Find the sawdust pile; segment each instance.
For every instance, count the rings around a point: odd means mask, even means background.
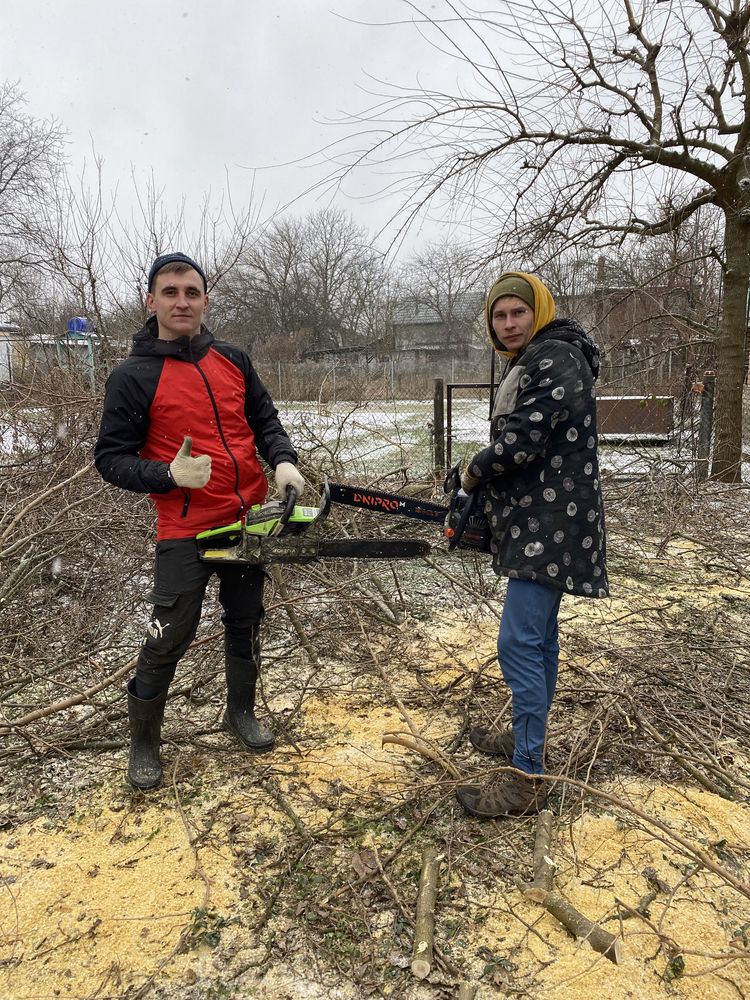
[[[530,972],[535,968],[535,995],[574,1000],[584,996],[606,996],[616,1000],[656,1000],[674,995],[699,1000],[722,1000],[745,995],[750,987],[750,954],[747,949],[750,912],[746,899],[726,890],[712,874],[695,871],[696,866],[654,836],[656,831],[631,826],[616,815],[588,811],[566,829],[558,829],[556,885],[578,910],[613,933],[623,932],[623,961],[616,967],[584,942],[574,942],[558,922],[536,904],[498,894],[489,904],[475,900],[483,921],[471,939],[472,945]],[[607,789],[664,821],[695,843],[714,843],[725,858],[750,851],[750,812],[747,807],[695,789],[650,787],[631,781],[626,786]],[[663,889],[644,909],[643,921],[619,909],[626,919],[619,923],[617,900],[636,911],[653,886]],[[666,957],[679,955],[683,961],[671,967],[659,953],[659,941],[664,942]],[[727,952],[736,954],[736,962],[727,961]]]
[[[613,748],[639,742],[628,720],[587,701],[586,685],[600,675],[607,690],[627,654],[641,651],[656,619],[666,631],[691,614],[715,615],[747,605],[750,588],[702,576],[700,587],[673,568],[675,559],[699,572],[691,546],[681,545],[652,557],[665,563],[662,589],[636,579],[623,581],[610,602],[566,602],[561,619],[563,642],[558,709],[551,722],[561,751],[556,761],[616,798],[620,805],[564,787],[555,845],[556,888],[584,914],[623,938],[623,961],[618,967],[569,935],[540,905],[523,899],[512,878],[529,876],[534,819],[483,824],[457,810],[445,772],[408,752],[380,745],[383,733],[406,730],[394,696],[408,707],[411,725],[444,748],[465,723],[468,700],[475,721],[504,707],[494,655],[497,620],[481,602],[471,616],[443,612],[437,622],[410,622],[409,638],[384,636],[373,648],[388,672],[328,677],[305,700],[295,737],[261,759],[237,752],[221,734],[209,745],[169,744],[170,717],[165,721],[165,787],[144,797],[126,787],[124,754],[99,754],[100,778],[50,805],[40,804],[33,820],[0,828],[0,997],[7,1000],[222,999],[251,997],[353,1000],[373,994],[427,1000],[455,995],[455,982],[440,969],[420,984],[409,978],[409,912],[413,912],[421,848],[438,841],[446,855],[436,914],[436,940],[449,962],[478,984],[477,1000],[520,995],[568,1000],[604,996],[617,1000],[735,1000],[750,995],[750,907],[748,899],[652,823],[635,815],[634,807],[705,851],[726,872],[745,884],[750,860],[750,808],[689,782],[666,750],[639,775],[603,766],[597,748],[613,718],[619,727]],[[747,751],[719,733],[713,741],[720,766],[748,775]],[[487,767],[464,743],[452,752],[458,764]],[[577,726],[589,741],[588,758],[567,738]],[[93,758],[82,755],[67,764],[85,771]]]
[[[267,957],[250,929],[264,912],[264,873],[294,825],[275,799],[248,780],[227,783],[219,760],[191,760],[191,776],[178,781],[180,805],[170,787],[147,799],[131,795],[119,784],[77,804],[80,811],[62,823],[38,820],[5,836],[0,857],[3,886],[0,995],[11,1000],[121,996],[149,981],[187,997],[194,983],[205,984],[199,996],[357,996],[342,985],[324,988],[290,958],[270,966],[256,982],[260,992],[238,992]],[[498,990],[507,970],[534,976],[534,995],[566,999],[589,995],[656,1000],[670,996],[722,1000],[745,995],[750,988],[747,935],[750,918],[746,902],[705,872],[692,873],[692,864],[646,830],[604,809],[587,808],[569,827],[559,829],[556,851],[558,888],[583,912],[617,933],[616,898],[636,909],[652,883],[666,888],[647,908],[649,924],[633,918],[623,921],[624,962],[616,968],[583,943],[573,941],[553,918],[515,892],[489,891],[481,882],[466,883],[467,926],[460,949],[471,975],[498,974]],[[347,813],[348,792],[367,783],[376,800],[378,785],[390,791],[412,780],[401,753],[379,749],[379,735],[398,721],[391,709],[356,715],[348,704],[328,699],[307,706],[308,725],[325,727],[330,745],[294,762],[289,756],[278,787],[304,822],[338,827]],[[632,782],[609,790],[665,821],[696,843],[711,844],[725,858],[747,857],[750,847],[749,808],[696,789],[658,787]],[[685,960],[684,974],[670,982],[658,957],[660,937]],[[322,807],[320,796],[336,781],[339,805]],[[711,957],[734,949],[739,958],[733,963]],[[279,933],[284,933],[289,916],[277,920]]]

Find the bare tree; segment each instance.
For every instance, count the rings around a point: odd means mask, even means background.
[[[406,263],[401,273],[403,288],[402,304],[410,305],[417,317],[424,309],[438,319],[444,332],[445,346],[470,343],[475,340],[482,311],[482,306],[488,275],[486,263],[471,246],[445,240],[441,242],[429,244]]]
[[[122,213],[122,192],[107,189],[101,161],[95,156],[76,178],[63,169],[58,172],[54,188],[38,201],[35,210],[37,260],[16,266],[16,273],[6,266],[5,273],[14,276],[15,308],[18,315],[38,324],[39,316],[81,315],[92,321],[102,346],[123,345],[146,316],[145,296],[148,268],[156,255],[175,249],[185,250],[203,262],[211,291],[228,276],[251,245],[258,217],[252,199],[241,206],[235,206],[228,186],[216,200],[207,194],[198,205],[168,205],[164,191],[158,188],[152,176],[141,186],[133,177],[134,211]]]
[[[0,307],[13,303],[25,286],[24,268],[39,263],[43,255],[40,240],[40,230],[43,217],[40,208],[50,196],[62,167],[62,132],[55,121],[39,121],[24,110],[25,97],[16,84],[3,81],[0,85]]]
[[[622,245],[595,256],[583,246],[567,246],[561,240],[557,254],[550,256],[548,241],[542,273],[558,304],[558,310],[576,318],[593,331],[606,357],[602,375],[605,380],[615,372],[615,378],[634,389],[665,391],[664,378],[671,382],[669,392],[683,381],[688,364],[695,375],[716,364],[714,338],[720,312],[722,272],[715,250],[721,242],[719,213],[703,206],[678,229],[651,237],[629,237]]]
[[[381,334],[388,277],[382,258],[372,248],[368,235],[342,210],[325,208],[304,218],[284,217],[275,220],[243,254],[240,265],[229,280],[222,283],[217,305],[227,323],[237,328],[237,335],[249,336],[255,342],[280,338],[288,342],[302,340],[313,348],[325,350],[368,345]]]
[[[304,238],[302,220],[290,217],[278,219],[264,229],[254,246],[246,251],[237,269],[222,282],[217,307],[224,328],[235,328],[235,337],[252,338],[253,345],[277,337],[290,338],[307,323],[303,250]]]
[[[306,267],[308,275],[309,306],[316,342],[325,347],[362,346],[371,337],[378,308],[378,291],[384,280],[381,257],[374,250],[364,229],[355,225],[348,213],[335,207],[317,211],[306,220]]]
[[[750,5],[739,0],[640,0],[600,0],[584,5],[564,5],[548,0],[529,6],[502,1],[490,12],[445,0],[443,17],[431,6],[428,14],[408,2],[411,18],[445,55],[461,60],[473,74],[456,94],[418,87],[410,93],[400,90],[371,112],[370,118],[387,123],[374,144],[368,131],[357,164],[397,156],[402,164],[410,146],[419,155],[405,224],[438,198],[449,198],[454,214],[460,204],[472,212],[477,229],[485,219],[489,254],[515,248],[518,261],[540,261],[546,241],[602,248],[632,236],[656,236],[677,231],[703,206],[713,206],[723,219],[722,242],[715,248],[723,269],[722,313],[716,336],[718,363],[714,476],[725,481],[740,480],[742,391],[750,262]]]

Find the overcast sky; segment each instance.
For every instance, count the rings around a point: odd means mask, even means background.
[[[367,75],[404,87],[427,75],[449,84],[458,68],[438,55],[410,25],[375,26],[355,23],[409,18],[411,10],[399,0],[380,0],[375,4],[358,0],[214,0],[210,4],[202,0],[133,0],[115,5],[96,0],[25,0],[5,5],[0,23],[0,77],[18,82],[28,98],[27,110],[39,118],[55,116],[69,134],[69,155],[75,171],[94,150],[104,161],[105,184],[127,191],[132,168],[142,181],[152,170],[158,184],[166,188],[169,201],[198,200],[206,190],[221,191],[228,170],[235,198],[247,197],[255,167],[255,194],[264,196],[264,215],[305,191],[330,169],[292,164],[338,138],[342,131],[325,123],[368,107],[376,100],[363,90],[379,88]],[[337,194],[336,203],[351,211],[357,221],[373,230],[395,207],[395,200],[372,205]],[[307,197],[295,209],[299,214],[329,202]],[[364,177],[348,190],[356,195],[368,181]]]

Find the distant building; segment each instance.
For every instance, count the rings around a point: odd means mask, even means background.
[[[46,333],[27,334],[21,327],[10,324],[0,324],[0,385],[29,383],[38,374],[48,374],[60,369],[77,372],[93,386],[97,354],[98,338],[90,321],[81,317],[75,317],[68,321],[66,333],[61,335]]]
[[[672,386],[683,379],[688,366],[698,371],[713,366],[713,349],[710,334],[703,334],[697,324],[709,313],[709,305],[704,302],[701,288],[694,282],[681,282],[678,277],[672,282],[637,284],[628,276],[619,274],[616,264],[601,257],[593,265],[562,275],[563,290],[556,292],[558,314],[572,316],[590,331],[603,353],[601,380],[616,385],[624,391]]]
[[[458,296],[444,306],[412,299],[400,302],[393,311],[389,325],[389,331],[394,353],[404,360],[409,359],[416,367],[422,363],[478,360],[487,354],[489,346],[485,333],[483,315],[484,295],[483,291],[471,291]]]
[[[20,360],[19,353],[23,340],[20,327],[12,324],[0,323],[0,385],[7,384],[13,380],[14,369],[18,367]]]

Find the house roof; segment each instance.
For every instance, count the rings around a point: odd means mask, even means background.
[[[392,321],[393,326],[406,326],[440,324],[446,321],[433,305],[413,299],[401,301],[394,309]],[[452,315],[453,320],[474,320],[482,310],[485,297],[482,291],[470,291],[456,298],[453,304]]]
[[[452,345],[429,343],[411,343],[398,348],[397,354],[402,355],[424,353],[439,354],[450,353],[454,351],[456,344]],[[481,352],[483,353],[488,349],[488,345],[466,344],[460,344],[462,350]]]

